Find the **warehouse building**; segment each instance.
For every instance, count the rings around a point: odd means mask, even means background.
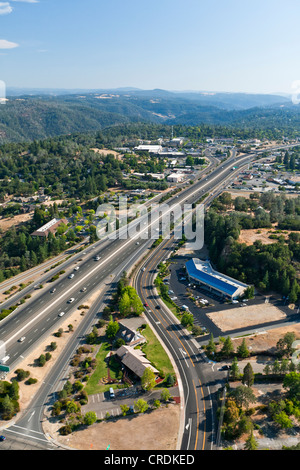
[[[203,286],[210,292],[215,294],[223,298],[231,300],[241,297],[249,286],[241,282],[214,270],[209,261],[203,261],[197,258],[193,258],[185,263],[189,280],[194,284]]]
[[[49,234],[50,233],[55,234],[56,232],[58,227],[62,224],[68,225],[68,221],[65,219],[57,219],[55,218],[43,226],[41,227],[31,234],[32,237],[44,237],[46,238]]]

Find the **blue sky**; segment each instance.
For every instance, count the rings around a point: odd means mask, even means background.
[[[66,88],[111,88],[131,86],[146,89],[234,91],[255,92],[291,92],[292,83],[300,78],[300,0],[147,0],[3,0],[0,3],[0,80],[4,81],[7,87]]]

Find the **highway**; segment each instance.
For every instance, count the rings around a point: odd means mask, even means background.
[[[123,272],[132,266],[148,252],[154,240],[140,238],[138,232],[134,238],[126,240],[107,240],[98,242],[83,254],[69,261],[68,272],[54,283],[49,284],[49,289],[44,289],[1,322],[0,339],[5,345],[9,359],[7,363],[12,369],[17,367],[19,361],[33,350],[42,339],[47,337],[54,328],[58,328],[62,318],[59,313],[64,312],[63,319],[95,292],[102,287],[103,291],[93,307],[85,317],[67,349],[53,367],[49,376],[19,422],[14,424],[30,431],[30,437],[35,432],[42,433],[41,424],[42,409],[58,388],[59,379],[72,353],[78,345],[84,332],[90,328],[108,290]],[[182,449],[212,449],[215,433],[214,406],[209,383],[214,380],[211,368],[192,341],[186,336],[180,325],[174,324],[174,319],[166,309],[156,309],[155,299],[149,290],[153,284],[153,275],[148,268],[138,274],[137,289],[143,301],[150,295],[150,300],[143,302],[152,305],[146,313],[153,326],[159,330],[160,337],[169,347],[180,374],[183,391],[185,416],[182,445]],[[219,165],[214,169],[209,169],[206,175],[167,201],[171,211],[175,204],[193,203],[202,196],[217,190],[224,181],[239,172],[242,166],[257,158],[258,152],[241,157],[234,157]],[[152,250],[147,266],[155,266],[162,255],[165,245],[173,242],[167,239],[156,250]],[[158,222],[155,218],[146,225],[144,231]],[[69,273],[75,274],[73,278],[69,280]],[[69,298],[74,298],[73,303],[68,303]],[[55,293],[49,292],[55,286]],[[99,260],[95,261],[95,256],[100,256]],[[22,342],[18,341],[22,337],[26,338]],[[237,170],[232,171],[233,163]],[[73,271],[78,265],[80,270]]]

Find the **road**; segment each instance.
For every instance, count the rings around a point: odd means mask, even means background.
[[[11,368],[15,368],[20,360],[28,354],[53,328],[58,327],[61,320],[58,314],[63,311],[65,317],[101,286],[111,275],[115,279],[127,268],[131,266],[148,251],[153,241],[141,238],[138,232],[133,238],[126,240],[107,240],[90,247],[80,263],[80,269],[73,273],[75,278],[69,279],[67,274],[62,277],[1,322],[0,339],[5,345],[7,353],[10,357],[7,363]],[[212,448],[214,430],[213,407],[209,382],[214,380],[210,364],[206,364],[201,354],[185,335],[178,324],[172,332],[172,339],[177,342],[173,350],[174,357],[181,369],[186,415],[188,417],[183,434],[183,448]],[[239,158],[235,156],[213,170],[208,170],[209,174],[185,189],[175,197],[167,201],[171,211],[174,204],[193,203],[203,195],[218,189],[223,181],[239,172],[242,166],[256,158],[258,154],[257,152]],[[29,430],[31,435],[41,432],[41,412],[51,395],[57,388],[58,380],[70,356],[70,347],[74,350],[80,340],[80,336],[74,335],[73,341],[55,365],[40,392],[33,400],[25,415],[15,424]],[[86,332],[92,323],[99,305],[98,300],[94,308],[92,308],[80,327]],[[159,322],[163,324],[153,304],[151,309],[152,313],[152,323]],[[157,222],[155,218],[146,225],[145,230]],[[56,287],[55,294],[50,294],[50,287]],[[70,271],[75,267],[74,259],[70,263]],[[75,299],[73,303],[67,304],[71,296]],[[17,340],[22,336],[26,337],[22,343]],[[138,290],[141,296],[145,296],[145,291]],[[232,164],[239,168],[232,172]],[[147,282],[152,282],[154,278],[148,277]],[[99,261],[94,260],[95,255],[100,257]],[[85,292],[81,292],[83,287],[87,288]],[[171,317],[167,321],[174,322]],[[158,251],[162,250],[163,244]]]
[[[157,264],[167,258],[175,240],[165,240],[153,256],[149,257],[144,263],[135,280],[135,287],[144,304],[146,304],[147,317],[153,329],[161,340],[174,362],[180,378],[180,385],[182,389],[183,407],[181,420],[182,426],[182,435],[181,450],[213,450],[214,441],[216,422],[215,418],[216,414],[214,407],[216,403],[212,398],[222,384],[222,374],[217,380],[208,362],[199,350],[199,346],[175,318],[160,299],[154,287],[154,280],[157,272],[156,268]]]

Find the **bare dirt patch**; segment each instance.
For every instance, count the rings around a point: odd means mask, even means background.
[[[251,353],[253,354],[257,353],[258,354],[263,351],[272,353],[275,349],[277,343],[279,339],[284,337],[287,332],[292,332],[295,334],[296,338],[300,338],[300,324],[297,323],[292,325],[266,330],[254,335],[248,337],[232,338],[234,342],[234,346],[237,347],[241,344],[244,338],[246,339],[247,347],[251,346]]]
[[[5,232],[14,226],[16,227],[31,220],[33,215],[33,211],[29,213],[16,215],[17,216],[7,218],[1,217],[0,220],[0,229],[4,232]]]
[[[176,450],[178,434],[180,413],[180,405],[171,404],[167,408],[163,408],[144,414],[136,414],[130,417],[124,417],[111,421],[104,421],[100,423],[96,423],[88,428],[67,436],[56,435],[55,439],[66,446],[80,450],[104,450],[109,446],[109,450]]]
[[[215,312],[208,314],[209,318],[223,331],[234,330],[238,328],[249,327],[263,323],[280,320],[284,320],[286,316],[281,310],[266,302],[265,304],[259,305],[248,306]]]

